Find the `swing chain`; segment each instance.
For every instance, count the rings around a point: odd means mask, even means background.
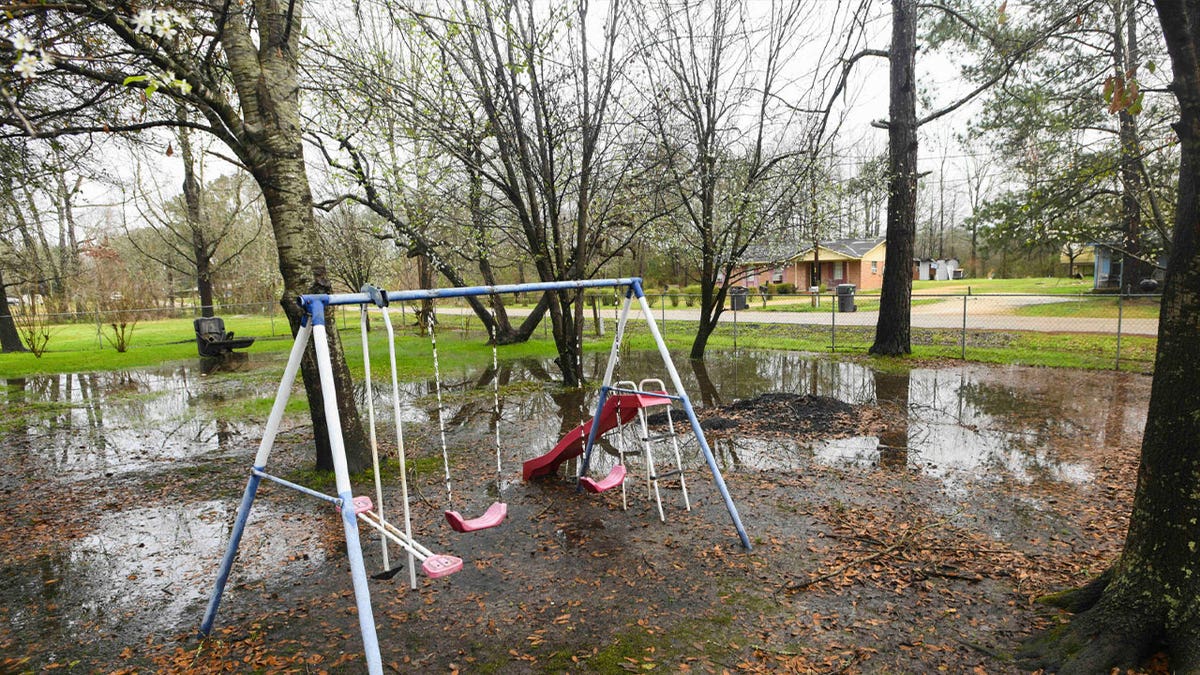
[[[433,355],[438,424],[444,469],[444,480],[447,493],[448,506],[453,507],[453,498],[450,469],[446,439],[441,386],[440,368],[435,328],[435,306],[431,303],[429,312],[427,316],[427,327],[431,342]]]

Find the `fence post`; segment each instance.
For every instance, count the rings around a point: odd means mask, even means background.
[[[733,342],[734,350],[737,351],[738,325],[738,314],[737,305],[734,303],[733,308],[734,323],[733,338]]]
[[[99,302],[96,307],[95,315],[96,323],[96,334],[99,349],[103,349],[103,344],[102,327]]]
[[[831,307],[831,352],[836,352],[836,324],[837,302],[836,297],[831,297],[830,305]]]
[[[1123,308],[1123,292],[1118,291],[1118,317],[1117,324],[1116,347],[1115,370],[1119,371],[1120,367],[1121,340],[1122,334]]]
[[[966,360],[965,352],[966,348],[967,318],[967,303],[968,297],[964,294],[963,299],[962,328],[961,339],[961,360]]]

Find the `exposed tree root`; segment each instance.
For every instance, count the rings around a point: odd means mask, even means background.
[[[1112,568],[1108,568],[1100,575],[1082,587],[1062,591],[1039,598],[1038,602],[1076,614],[1089,610],[1099,601],[1113,576]]]
[[[1163,646],[1161,624],[1151,620],[1137,620],[1128,612],[1117,611],[1101,602],[1094,607],[1074,617],[1071,622],[1053,629],[1027,643],[1017,654],[1022,666],[1062,675],[1090,675],[1109,672],[1115,668],[1120,669],[1137,668],[1152,654]]]

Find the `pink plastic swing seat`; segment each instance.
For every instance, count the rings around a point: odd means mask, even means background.
[[[441,554],[436,554],[425,559],[422,564],[422,568],[424,572],[429,578],[434,579],[450,575],[461,570],[463,566],[463,560],[457,557]]]
[[[598,482],[589,477],[585,476],[580,479],[581,483],[586,490],[591,493],[601,493],[620,485],[624,480],[626,476],[626,466],[619,464],[613,467],[609,474],[605,478]]]
[[[445,511],[445,516],[448,523],[454,531],[463,533],[486,529],[500,525],[507,516],[507,504],[503,502],[494,502],[483,515],[473,519],[464,519],[459,512],[451,510]]]
[[[352,497],[352,505],[356,516],[360,514],[369,512],[373,510],[373,504],[371,500],[367,495]],[[335,506],[336,509],[340,514],[341,510],[341,506]]]

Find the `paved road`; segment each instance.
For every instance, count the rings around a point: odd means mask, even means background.
[[[1092,333],[1113,334],[1117,332],[1118,320],[1114,318],[1046,317],[1017,316],[1011,313],[1015,306],[1070,301],[1071,297],[1033,296],[974,295],[966,297],[966,329],[971,330],[1013,330],[1055,333]],[[751,309],[736,312],[737,322],[804,325],[875,326],[878,316],[878,311],[863,311],[851,313],[763,311]],[[938,302],[917,305],[912,308],[912,326],[919,328],[961,329],[963,325],[964,297],[950,297]],[[1121,320],[1121,334],[1157,336],[1158,319],[1126,319]],[[697,322],[699,315],[696,309],[665,309],[660,306],[653,310],[656,320],[670,322]],[[461,307],[439,307],[438,313],[456,314],[467,310]],[[614,319],[615,312],[610,308],[602,311],[606,321]],[[513,309],[508,312],[514,316],[524,316],[529,310]],[[728,310],[721,320],[734,321],[735,313]],[[631,312],[631,318],[640,320],[641,316],[635,307]],[[829,307],[830,298],[822,298],[822,304]]]

